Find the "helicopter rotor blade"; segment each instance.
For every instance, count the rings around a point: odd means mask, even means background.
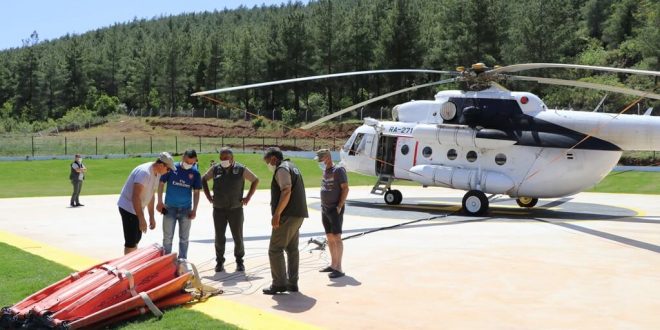
[[[454,82],[458,80],[457,78],[451,78],[443,80],[414,86],[413,86],[378,96],[351,106],[323,117],[313,122],[308,124],[301,127],[303,129],[308,129],[316,126],[331,119],[359,108],[366,105],[395,95],[411,91],[422,88]]]
[[[632,69],[620,68],[612,68],[608,67],[570,64],[548,63],[526,63],[524,64],[517,64],[496,68],[486,72],[490,74],[501,73],[508,73],[517,72],[536,69],[551,68],[579,69],[600,71],[646,75],[656,76],[660,76],[660,72],[656,71]]]
[[[510,80],[529,81],[543,84],[556,85],[585,88],[604,91],[619,93],[660,100],[660,94],[649,92],[641,91],[633,89],[588,82],[568,80],[549,78],[522,76],[516,76],[510,75],[506,77]]]
[[[421,73],[442,74],[457,75],[461,73],[450,71],[431,70],[423,69],[389,69],[387,70],[375,70],[365,71],[349,72],[321,75],[304,77],[259,83],[244,85],[198,92],[191,94],[191,96],[200,96],[220,93],[240,90],[256,88],[282,84],[294,83],[299,82],[324,79],[344,77],[360,75],[391,73]]]

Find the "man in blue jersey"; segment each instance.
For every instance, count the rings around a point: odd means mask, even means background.
[[[202,188],[201,177],[196,165],[197,161],[197,155],[194,149],[188,150],[183,154],[182,161],[175,164],[176,171],[167,173],[161,177],[158,189],[158,199],[157,210],[163,214],[163,246],[166,254],[171,253],[174,233],[177,222],[179,223],[179,258],[187,259],[188,242],[191,222],[196,216],[196,212],[199,202],[200,189]],[[164,204],[162,197],[165,184],[167,185],[166,195]]]

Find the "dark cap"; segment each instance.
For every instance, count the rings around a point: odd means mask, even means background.
[[[196,149],[189,149],[191,150],[186,150],[183,155],[188,158],[197,158],[197,154],[195,150]]]
[[[227,147],[223,147],[220,151],[220,155],[226,154],[233,155],[233,152],[231,148]]]
[[[283,155],[281,150],[277,147],[270,147],[265,150],[264,158],[267,158],[273,156],[280,160],[283,160]]]

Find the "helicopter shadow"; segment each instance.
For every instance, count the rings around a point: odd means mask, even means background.
[[[522,208],[517,206],[514,199],[505,198],[492,201],[490,207],[489,216],[505,221],[528,221],[534,218],[557,220],[584,221],[604,221],[660,224],[660,217],[638,217],[638,213],[634,210],[612,206],[575,202],[568,198],[551,201],[534,208]],[[426,216],[431,217],[449,213],[456,216],[462,216],[460,209],[461,200],[457,198],[450,198],[439,201],[430,201],[426,199],[407,199],[405,203],[398,205],[388,205],[375,199],[347,200],[345,214],[371,217],[397,219],[412,219]],[[321,207],[314,203],[310,207]],[[598,208],[598,212],[592,211]]]

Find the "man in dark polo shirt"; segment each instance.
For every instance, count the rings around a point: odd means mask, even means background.
[[[70,175],[69,177],[73,186],[73,192],[70,201],[70,206],[74,207],[85,206],[79,202],[79,198],[85,174],[87,170],[86,166],[82,162],[82,158],[80,154],[76,154],[73,162],[70,167]]]
[[[326,149],[317,150],[315,160],[319,161],[319,166],[323,172],[321,183],[321,190],[320,194],[322,209],[322,222],[325,230],[331,257],[331,265],[319,271],[322,272],[329,272],[329,278],[336,278],[344,276],[341,263],[343,251],[343,243],[341,238],[343,221],[343,216],[346,199],[349,191],[347,176],[345,169],[339,166],[335,166],[332,160],[330,151]]]
[[[243,259],[244,255],[243,228],[244,219],[243,206],[248,204],[258,185],[259,180],[253,172],[243,165],[234,161],[232,149],[223,148],[220,153],[220,162],[210,168],[202,178],[202,183],[205,195],[214,208],[213,213],[215,232],[216,265],[215,272],[224,272],[224,256],[226,240],[225,234],[227,225],[229,225],[234,243],[234,255],[236,259],[236,271],[245,271]],[[245,180],[252,182],[247,196],[243,198]],[[207,180],[213,180],[213,195],[210,194]]]
[[[272,283],[270,287],[262,290],[264,294],[273,295],[284,291],[298,292],[299,256],[298,244],[299,240],[299,231],[304,218],[308,217],[305,189],[302,175],[299,169],[289,160],[284,158],[279,148],[271,147],[266,150],[264,160],[273,174],[271,185],[271,194],[272,230],[269,248],[269,257],[272,279]],[[285,250],[288,258],[288,268],[285,260],[284,252]]]

